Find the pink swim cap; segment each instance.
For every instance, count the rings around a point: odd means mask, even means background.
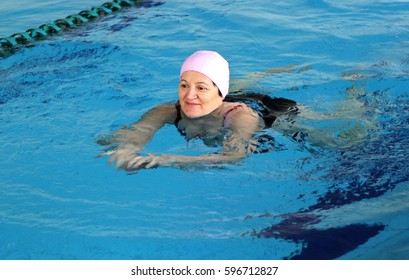
[[[197,51],[186,59],[181,68],[180,77],[186,71],[192,70],[203,74],[212,80],[216,85],[222,94],[223,98],[228,94],[229,88],[229,64],[221,55],[216,52],[212,51]]]

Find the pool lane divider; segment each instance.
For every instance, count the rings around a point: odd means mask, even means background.
[[[56,35],[64,31],[72,29],[86,24],[97,19],[113,13],[118,12],[126,8],[137,7],[148,7],[161,5],[162,2],[147,1],[141,0],[113,0],[113,1],[105,3],[99,6],[93,7],[91,9],[82,11],[77,14],[70,15],[63,19],[58,19],[46,24],[41,25],[37,28],[29,29],[24,32],[16,33],[8,37],[0,38],[0,59],[5,58],[13,54],[18,47],[29,45],[37,41],[46,39],[47,37]]]

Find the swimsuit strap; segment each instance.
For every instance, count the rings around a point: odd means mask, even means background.
[[[186,136],[186,132],[178,127],[178,125],[181,119],[182,119],[181,108],[180,102],[178,101],[175,105],[175,107],[177,111],[177,116],[175,120],[174,124],[179,132],[182,136]]]
[[[175,123],[176,127],[182,118],[181,111],[181,106],[179,100],[175,105],[175,107],[177,111],[177,116],[175,120],[174,125]]]
[[[243,106],[242,104],[238,104],[234,106],[227,111],[224,116],[223,121],[225,122],[226,119],[228,114],[237,109],[241,107],[243,107]]]
[[[175,105],[176,111],[177,109],[177,115],[174,124],[179,132],[182,136],[186,136],[186,132],[178,127],[179,122],[182,120],[181,107],[180,102],[177,102]],[[238,104],[230,108],[224,115],[223,120],[223,124],[226,128],[225,122],[228,115],[228,114],[237,109],[244,106],[242,104]]]
[[[253,93],[239,92],[235,92],[226,96],[225,101],[230,102],[241,102],[245,103],[257,111],[262,117],[265,123],[265,128],[271,127],[272,125],[279,116],[284,115],[293,116],[298,114],[297,102],[284,98],[270,97],[269,95],[263,94]]]

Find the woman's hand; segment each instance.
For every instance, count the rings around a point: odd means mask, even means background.
[[[128,170],[132,170],[147,169],[156,167],[161,166],[168,166],[170,163],[170,158],[169,156],[161,155],[156,155],[150,154],[146,156],[138,155],[137,155],[127,162],[127,164],[124,169]]]
[[[197,156],[187,156],[166,154],[156,155],[152,154],[144,155],[138,154],[138,150],[122,148],[117,150],[104,153],[98,156],[103,156],[107,155],[111,157],[109,161],[112,165],[116,160],[116,167],[129,171],[134,171],[143,169],[147,169],[159,167],[168,167],[172,166],[182,168],[198,167],[203,166],[203,167],[210,166],[214,164],[218,164],[238,162],[244,158],[245,154],[235,152],[234,150],[227,153],[217,154],[208,154]]]
[[[129,161],[134,158],[140,150],[140,149],[134,146],[124,146],[126,147],[119,148],[115,150],[106,152],[99,155],[97,157],[107,156],[111,157],[109,159],[109,164],[114,164],[115,161],[117,163],[115,164],[117,169],[121,168],[126,169],[126,167]]]

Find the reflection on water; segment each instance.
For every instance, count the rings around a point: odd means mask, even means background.
[[[211,2],[198,2],[182,9],[177,0],[155,8],[120,14],[98,24],[53,38],[22,50],[6,60],[0,61],[0,153],[0,216],[1,258],[177,258],[194,259],[213,258],[272,259],[347,258],[407,258],[407,192],[409,172],[407,160],[409,119],[407,42],[403,40],[407,4],[396,2],[380,3],[367,0],[365,7],[350,0],[348,5],[327,1],[313,7],[306,3],[277,2],[267,6],[260,2],[233,1],[222,5]],[[274,128],[264,131],[274,139],[274,152],[254,154],[239,164],[188,172],[169,168],[149,170],[132,175],[116,171],[94,156],[101,152],[94,140],[97,135],[109,132],[134,121],[146,110],[160,103],[175,101],[179,67],[184,57],[198,48],[218,50],[231,60],[232,77],[243,77],[248,91],[296,100],[300,105],[300,113],[293,123],[278,122]],[[205,148],[196,142],[186,143],[173,127],[166,127],[148,147],[153,150],[180,152]],[[296,139],[292,138],[294,130],[306,133]],[[340,22],[347,23],[348,28],[338,28]],[[264,71],[282,67],[287,71]],[[384,29],[373,26],[388,26],[388,33]]]

